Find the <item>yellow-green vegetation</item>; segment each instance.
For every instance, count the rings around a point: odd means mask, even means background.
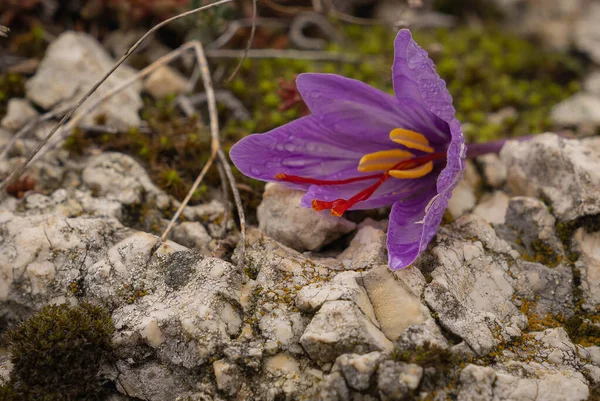
[[[209,128],[202,123],[199,116],[182,117],[176,109],[172,97],[157,101],[145,96],[144,106],[141,112],[142,119],[147,123],[147,129],[132,128],[125,133],[91,136],[78,129],[67,139],[65,146],[74,155],[82,154],[89,146],[95,146],[107,151],[119,151],[133,156],[144,165],[154,182],[177,199],[182,200],[188,192],[192,184],[208,160],[211,153]],[[258,205],[264,184],[246,177],[237,171],[233,171],[241,186],[241,194],[246,210],[255,210]],[[190,202],[194,204],[212,199],[209,189],[221,185],[220,176],[214,167],[209,171],[202,184],[196,191]],[[225,136],[223,146],[228,152],[234,141]],[[138,223],[132,220],[132,224]],[[142,212],[140,218],[144,217]]]
[[[394,360],[409,363],[416,364],[424,368],[424,374],[419,389],[420,392],[426,391],[429,395],[428,399],[435,400],[437,393],[454,394],[456,389],[456,385],[460,371],[460,367],[465,363],[466,359],[448,349],[426,342],[422,346],[418,346],[405,349],[397,348],[391,355]]]
[[[464,27],[450,30],[446,29],[414,31],[415,39],[429,52],[455,100],[455,107],[469,141],[479,141],[541,132],[552,128],[548,115],[551,107],[576,91],[583,68],[577,60],[569,55],[546,52],[530,41],[497,30]],[[393,41],[397,31],[382,27],[372,27],[367,30],[355,25],[343,25],[344,43],[330,45],[328,51],[358,55],[360,62],[320,61],[280,59],[246,60],[236,79],[222,85],[242,101],[252,117],[246,121],[234,120],[226,109],[220,105],[220,117],[223,122],[222,136],[224,152],[228,152],[233,144],[248,134],[268,131],[307,114],[306,107],[298,97],[294,87],[295,76],[304,72],[336,73],[362,81],[392,94],[391,68],[393,57]],[[104,149],[129,153],[146,163],[152,177],[161,187],[181,200],[210,155],[210,137],[208,129],[196,119],[180,117],[171,98],[160,101],[147,99],[141,117],[149,124],[149,132],[132,129],[127,134],[98,136],[92,141]],[[233,169],[241,185],[244,204],[251,219],[260,200],[263,184],[245,177]],[[193,202],[208,200],[210,188],[220,185],[219,176],[214,168],[193,198]],[[75,152],[86,147],[86,142],[75,138],[68,145]],[[492,116],[501,110],[505,117]]]
[[[22,75],[11,73],[0,74],[0,119],[5,116],[8,102],[11,98],[20,98],[24,96],[24,87],[25,79]]]
[[[103,379],[99,373],[102,364],[112,359],[112,348],[111,339],[114,332],[114,326],[108,311],[102,307],[84,303],[73,308],[65,304],[47,306],[28,320],[6,333],[8,345],[14,367],[11,374],[9,383],[0,388],[0,399],[8,401],[29,400],[57,401],[62,400],[85,400],[98,399],[102,392]]]

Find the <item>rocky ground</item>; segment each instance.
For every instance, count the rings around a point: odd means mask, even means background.
[[[36,191],[24,180],[0,201],[0,329],[11,327],[49,304],[91,302],[109,309],[116,329],[113,339],[117,359],[101,371],[113,393],[109,400],[344,400],[577,401],[600,398],[600,136],[572,139],[546,132],[527,142],[508,142],[499,155],[488,155],[469,162],[464,180],[457,186],[444,223],[427,250],[412,267],[392,273],[386,265],[386,221],[367,218],[357,222],[298,207],[302,193],[269,183],[256,212],[258,224],[248,228],[244,253],[239,245],[239,233],[227,200],[220,198],[184,208],[183,217],[164,243],[153,233],[162,231],[179,202],[153,182],[145,168],[131,156],[115,152],[94,152],[75,157],[59,145],[39,158],[27,174]],[[87,34],[67,32],[53,41],[34,76],[27,81],[25,98],[12,99],[0,124],[0,149],[43,110],[51,110],[78,98],[114,62],[106,50]],[[100,115],[106,124],[122,129],[140,125],[141,91],[162,97],[166,86],[183,88],[182,78],[169,69],[113,97],[85,122],[94,125]],[[598,63],[598,43],[585,40],[599,29],[593,22],[597,3],[585,17],[575,9],[562,10],[562,20],[529,8],[518,26],[527,31],[551,23],[566,30],[577,24],[565,44],[549,33],[546,40],[557,47],[574,46]],[[592,69],[580,92],[553,108],[552,120],[586,134],[600,127],[599,72]],[[7,176],[53,125],[41,123],[34,135],[19,140],[0,165],[0,176]],[[0,352],[0,385],[8,381],[12,367],[9,354]],[[107,91],[135,73],[127,68],[107,81]]]

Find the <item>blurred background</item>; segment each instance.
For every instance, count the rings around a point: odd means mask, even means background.
[[[226,149],[248,133],[267,131],[308,113],[293,84],[296,75],[303,72],[330,72],[361,80],[391,93],[391,67],[394,37],[400,27],[410,27],[417,42],[429,52],[451,93],[468,141],[476,142],[550,131],[568,131],[574,135],[594,135],[600,122],[600,74],[594,69],[600,61],[600,3],[584,0],[259,0],[255,35],[250,52],[239,73],[229,81],[251,33],[252,1],[232,2],[175,22],[160,30],[126,62],[130,67],[140,70],[188,41],[199,40],[206,48],[217,93],[223,142]],[[209,156],[210,144],[203,88],[191,53],[144,81],[139,121],[115,122],[111,114],[96,114],[94,121],[75,130],[64,145],[74,156],[96,149],[123,151],[141,160],[159,186],[181,200]],[[35,75],[48,49],[66,30],[84,32],[96,39],[109,56],[117,59],[152,26],[174,15],[209,2],[201,0],[5,0],[0,3],[0,23],[12,29],[7,38],[0,39],[0,119],[5,116],[9,99],[27,96],[38,105],[56,106],[59,102],[36,100],[35,87],[25,87],[25,81]],[[262,184],[238,175],[246,206],[251,210],[259,203]],[[211,199],[210,191],[220,183],[216,169],[194,195],[193,202]],[[181,109],[182,95],[195,114]]]

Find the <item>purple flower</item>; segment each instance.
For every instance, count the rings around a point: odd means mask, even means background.
[[[401,30],[395,40],[395,57],[392,69],[395,96],[388,95],[362,82],[330,74],[300,74],[297,79],[298,90],[312,114],[266,133],[251,135],[241,140],[231,149],[230,156],[240,171],[249,176],[260,180],[277,182],[306,191],[301,204],[319,211],[327,210],[339,217],[347,210],[370,209],[392,204],[387,240],[390,268],[399,269],[409,266],[427,246],[439,226],[453,189],[462,178],[466,153],[463,134],[444,81],[438,75],[426,52],[413,41],[409,30]]]

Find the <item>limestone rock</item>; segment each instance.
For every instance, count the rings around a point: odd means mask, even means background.
[[[316,250],[339,237],[350,232],[356,228],[356,224],[345,219],[332,216],[327,212],[318,213],[309,208],[304,208],[299,205],[304,192],[287,188],[281,185],[273,184],[268,184],[263,195],[263,199],[257,210],[257,214],[260,229],[264,231],[267,235],[284,244],[299,251],[310,250]]]
[[[38,115],[38,112],[31,106],[27,100],[23,99],[14,98],[9,100],[6,114],[0,123],[1,126],[7,130],[16,131],[20,129],[28,123],[35,119]]]
[[[52,300],[63,302],[73,296],[69,289],[77,291],[78,283],[86,274],[89,267],[97,260],[104,256],[108,247],[125,236],[127,231],[116,219],[82,217],[68,218],[59,215],[45,214],[22,216],[7,212],[0,212],[0,285],[0,319],[11,321],[23,319],[28,313],[39,309]]]
[[[13,366],[12,362],[11,362],[8,354],[2,355],[0,353],[0,386],[10,381],[10,374],[13,368]]]
[[[571,266],[565,263],[554,267],[548,267],[541,264],[518,260],[510,269],[512,275],[515,279],[515,293],[519,298],[530,301],[530,312],[538,316],[545,316],[548,314],[561,315],[569,318],[573,313],[573,274]]]
[[[600,125],[600,97],[586,93],[577,93],[554,106],[551,111],[550,117],[554,124],[561,126],[589,126],[596,127]]]
[[[561,220],[568,221],[587,215],[592,215],[600,213],[600,199],[597,195],[597,190],[600,185],[600,153],[593,151],[579,141],[563,139],[553,134],[539,135],[527,142],[514,142],[509,140],[501,152],[501,158],[508,169],[508,186],[513,195],[535,196],[547,199],[552,207],[554,216]]]
[[[170,204],[170,198],[152,182],[145,169],[132,158],[124,154],[107,152],[90,158],[85,165],[82,174],[82,180],[97,196],[117,201],[122,204],[127,205],[154,203],[156,207],[163,208]]]
[[[377,387],[379,391],[380,395],[383,400],[398,401],[403,401],[410,391],[416,390],[420,382],[423,375],[423,368],[417,365],[388,360],[381,363],[378,370]]]
[[[556,219],[549,211],[547,206],[541,201],[537,199],[525,197],[514,197],[510,199],[506,215],[506,226],[510,229],[514,231],[514,240],[510,242],[513,247],[519,250],[524,259],[535,261],[551,266],[555,266],[565,259],[564,249],[562,244],[555,231]]]
[[[485,367],[469,364],[461,371],[460,376],[461,389],[458,395],[458,401],[487,401],[493,399],[493,384],[496,378],[496,372],[490,367]]]
[[[353,301],[369,319],[374,325],[379,326],[370,298],[370,294],[357,282],[363,282],[361,273],[347,271],[337,274],[331,281],[323,283],[315,283],[304,287],[298,291],[295,301],[297,307],[302,311],[312,312],[318,310],[326,301],[344,300]]]
[[[382,332],[377,329],[352,301],[327,301],[311,321],[300,339],[301,344],[312,359],[323,363],[332,362],[340,355],[347,352],[364,353],[375,351],[391,352],[393,345]]]
[[[233,396],[237,391],[241,383],[238,370],[235,365],[223,360],[213,362],[213,368],[218,389],[222,391],[229,396]]]
[[[348,388],[340,372],[334,372],[324,377],[323,381],[320,385],[313,399],[321,401],[346,401],[350,400]]]
[[[203,250],[208,245],[212,238],[211,237],[206,230],[203,225],[198,222],[182,222],[173,229],[172,236],[173,240],[191,249]]]
[[[477,202],[477,195],[476,195],[478,188],[481,184],[481,178],[474,166],[470,161],[466,165],[464,176],[463,178],[452,192],[452,196],[448,204],[448,209],[453,217],[457,218],[472,210],[475,206]]]
[[[438,264],[431,274],[432,281],[425,290],[425,300],[430,308],[438,314],[440,322],[448,329],[465,340],[468,345],[478,354],[485,354],[501,341],[520,335],[522,330],[526,325],[526,318],[517,309],[511,301],[514,293],[514,283],[509,274],[508,260],[513,258],[509,245],[497,237],[493,229],[479,218],[467,214],[454,223],[441,229],[438,235],[438,244],[431,250]]]
[[[387,338],[393,341],[397,340],[405,329],[412,325],[417,325],[422,323],[431,317],[427,308],[421,303],[420,298],[412,294],[408,288],[399,280],[396,277],[386,265],[380,265],[362,274],[361,283],[365,288],[369,299],[374,307],[375,314],[383,332]]]
[[[164,66],[159,68],[149,75],[147,79],[144,82],[144,90],[154,97],[156,99],[161,99],[171,95],[178,95],[183,93],[186,91],[188,84],[188,80],[177,71],[169,66]]]
[[[506,166],[502,163],[497,154],[487,154],[477,158],[477,162],[482,166],[483,174],[484,179],[487,184],[494,188],[501,188],[505,182],[507,173]]]
[[[600,281],[600,232],[589,233],[583,228],[579,228],[574,235],[574,243],[576,244],[577,250],[581,253],[580,257],[576,263],[576,265],[581,273],[581,288],[584,301],[583,307],[591,311],[596,310],[600,305],[600,287],[598,284]]]
[[[504,224],[506,212],[509,204],[509,198],[503,191],[494,191],[493,193],[484,195],[473,211],[474,214],[482,218],[490,224]]]
[[[27,81],[25,86],[27,98],[47,110],[66,103],[72,103],[78,100],[113,66],[115,62],[101,45],[92,36],[82,33],[67,31],[59,36],[55,41],[51,43],[34,77]],[[91,123],[99,116],[104,116],[108,125],[124,130],[134,126],[139,126],[140,120],[138,112],[142,105],[139,85],[133,85],[108,100],[84,118],[84,122]],[[82,105],[83,109],[102,95],[132,76],[134,72],[130,67],[120,66],[99,88],[94,95]]]
[[[339,356],[336,360],[334,367],[334,371],[339,369],[349,387],[355,390],[362,391],[367,390],[370,386],[376,370],[382,358],[382,354],[379,352],[372,352],[364,355],[350,354],[346,354]]]
[[[367,269],[374,266],[388,263],[387,262],[386,232],[372,225],[362,225],[358,230],[349,245],[336,259],[340,261],[345,269],[355,270],[358,269]]]

